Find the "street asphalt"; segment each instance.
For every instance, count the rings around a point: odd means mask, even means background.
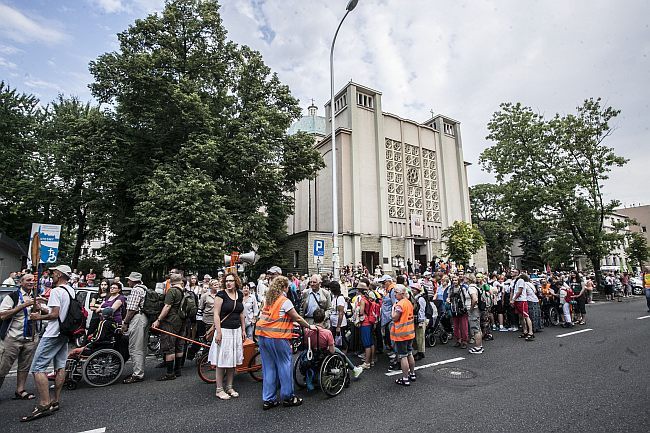
[[[60,412],[24,425],[18,418],[30,412],[34,402],[12,401],[15,377],[8,377],[0,392],[0,410],[3,432],[148,432],[313,432],[355,431],[466,432],[650,432],[650,313],[646,312],[645,297],[638,297],[620,302],[600,302],[588,306],[588,324],[570,329],[557,327],[547,328],[532,342],[526,342],[513,332],[495,332],[495,340],[486,342],[484,354],[474,355],[448,344],[426,349],[426,358],[416,364],[420,366],[464,358],[419,369],[417,381],[408,388],[394,384],[395,376],[387,376],[387,359],[382,355],[376,368],[364,373],[337,397],[328,399],[322,392],[297,392],[306,399],[303,406],[295,408],[280,407],[267,411],[261,410],[261,386],[244,373],[235,378],[235,387],[242,397],[221,402],[214,397],[214,387],[200,381],[193,364],[183,370],[183,376],[172,382],[154,381],[163,371],[154,368],[155,360],[149,359],[146,382],[129,385],[118,384],[104,388],[94,388],[81,384],[76,391],[64,391]],[[587,329],[592,330],[561,337],[557,336]],[[27,390],[34,390],[31,378]]]

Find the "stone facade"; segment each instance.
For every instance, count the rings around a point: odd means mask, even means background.
[[[439,114],[421,123],[382,111],[381,93],[351,82],[335,96],[334,105],[337,119],[336,144],[337,163],[340,266],[362,263],[370,269],[379,264],[387,273],[410,260],[424,263],[442,255],[441,232],[458,220],[471,222],[466,167],[463,157],[460,122]],[[300,182],[294,194],[295,212],[287,222],[289,240],[285,246],[286,253],[295,246],[295,239],[299,238],[308,245],[307,254],[311,256],[314,234],[327,240],[322,270],[331,271],[332,192],[330,102],[325,106],[326,135],[314,133],[315,145],[327,164],[314,180]],[[485,254],[478,254],[476,266],[487,268]],[[299,121],[290,131],[301,130]],[[312,118],[316,114],[312,104],[309,114]],[[304,251],[296,246],[294,251]]]

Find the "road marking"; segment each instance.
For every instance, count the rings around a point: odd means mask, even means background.
[[[650,318],[650,315],[645,316],[639,317],[636,319],[639,320]]]
[[[557,336],[555,337],[560,338],[573,335],[582,333],[594,330],[590,328],[588,328],[564,334],[557,335]]]
[[[103,428],[99,428],[85,431],[78,433],[105,433],[106,429],[104,426]]]
[[[415,370],[417,370],[445,364],[460,361],[466,359],[462,357],[457,357],[459,358],[455,358],[436,362],[419,366],[415,367]],[[386,376],[392,376],[397,375],[403,373],[400,371],[393,371],[391,372],[385,373]]]

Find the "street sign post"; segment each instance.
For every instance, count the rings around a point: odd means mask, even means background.
[[[323,257],[325,253],[325,242],[324,240],[316,239],[315,241],[314,239],[313,250],[313,255]]]

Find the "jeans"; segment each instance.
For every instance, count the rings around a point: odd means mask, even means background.
[[[253,339],[253,335],[255,328],[255,323],[251,323],[246,325],[246,332],[247,338],[252,340]]]
[[[277,339],[260,336],[258,339],[259,348],[262,360],[262,369],[263,377],[262,396],[264,401],[277,401],[277,396],[278,388],[280,388],[280,396],[281,400],[286,400],[290,398],[294,395],[294,385],[292,371],[292,353],[290,340],[284,339]]]

